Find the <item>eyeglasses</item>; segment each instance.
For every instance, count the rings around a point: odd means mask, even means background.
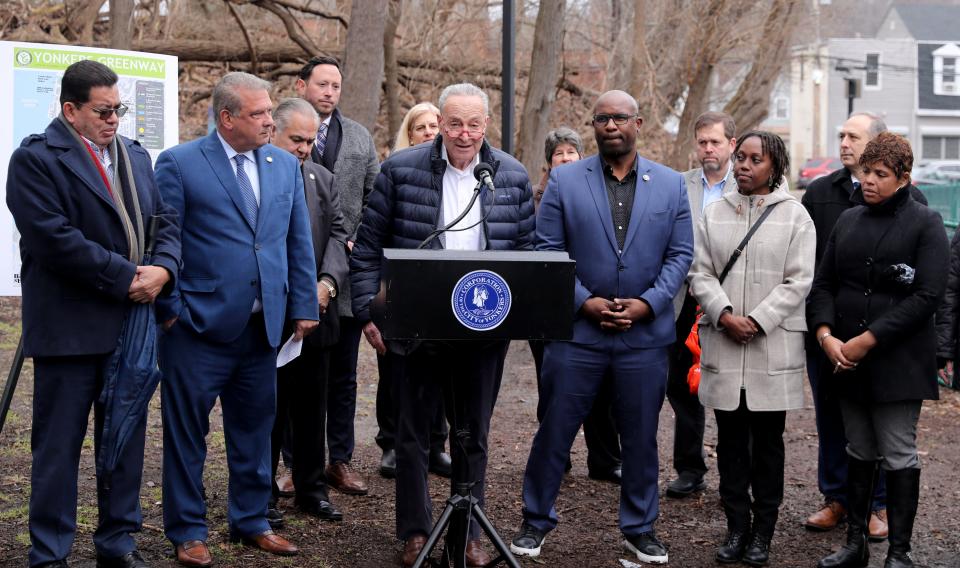
[[[465,125],[455,122],[443,126],[448,135],[454,138],[460,137],[464,132],[471,138],[475,138],[479,135],[482,135],[485,129],[485,125],[481,124],[475,124]]]
[[[121,104],[113,108],[104,108],[106,109],[90,107],[92,111],[99,114],[99,119],[106,121],[115,113],[118,119],[123,117],[128,110],[127,106],[121,103]],[[75,103],[76,107],[79,108],[83,107],[85,103]]]
[[[593,116],[593,125],[600,127],[605,126],[612,119],[616,125],[621,126],[626,124],[630,120],[639,116],[635,114],[598,114]]]

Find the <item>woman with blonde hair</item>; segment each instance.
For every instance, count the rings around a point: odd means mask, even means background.
[[[398,131],[393,151],[397,151],[402,149],[433,140],[439,132],[439,120],[440,110],[430,102],[421,102],[412,107],[406,114]]]

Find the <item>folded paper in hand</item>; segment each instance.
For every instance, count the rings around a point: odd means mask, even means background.
[[[300,339],[294,339],[295,335],[291,335],[290,339],[287,340],[281,348],[278,354],[276,366],[278,368],[282,367],[298,357],[301,353],[303,342],[302,338]]]

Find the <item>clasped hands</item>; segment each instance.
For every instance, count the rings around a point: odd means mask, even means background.
[[[859,335],[845,342],[831,335],[825,336],[821,342],[821,346],[828,359],[834,366],[834,373],[855,369],[858,364],[877,343],[875,336],[869,330]],[[822,337],[825,332],[818,331],[818,337]]]
[[[608,300],[600,297],[591,297],[586,300],[581,308],[582,313],[590,319],[598,323],[602,329],[606,330],[623,332],[628,331],[634,322],[649,318],[652,314],[651,308],[645,301],[634,298]]]
[[[723,332],[732,340],[743,345],[749,343],[761,330],[755,321],[748,316],[737,316],[728,311],[724,311],[720,317],[718,323],[721,327]]]
[[[133,301],[139,303],[152,303],[170,279],[170,273],[163,267],[150,265],[136,266],[136,272],[128,290],[128,297]]]

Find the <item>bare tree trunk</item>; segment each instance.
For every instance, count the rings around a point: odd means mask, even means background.
[[[688,91],[679,123],[677,136],[668,164],[672,167],[681,171],[688,169],[689,165],[689,156],[693,149],[693,141],[694,137],[693,128],[697,117],[707,109],[707,97],[710,84],[710,80],[714,66],[709,62],[705,62],[698,67],[695,75],[688,85]]]
[[[132,46],[133,26],[134,0],[110,0],[109,8],[110,12],[110,47],[115,49],[130,50]]]
[[[631,88],[631,76],[637,31],[635,27],[635,17],[636,11],[633,0],[613,0],[611,25],[614,32],[614,38],[607,66],[607,89],[618,89],[626,91]]]
[[[531,66],[521,118],[517,147],[517,157],[526,168],[531,178],[536,177],[542,166],[542,145],[549,128],[550,115],[556,96],[556,87],[561,75],[563,56],[562,48],[565,13],[565,0],[541,0],[535,27]]]
[[[373,133],[380,107],[380,88],[371,88],[371,84],[379,86],[382,82],[384,70],[384,62],[383,37],[388,17],[388,0],[353,0],[343,62],[343,93],[339,107],[344,114],[357,121]],[[370,38],[378,38],[381,40],[371,43]]]
[[[67,38],[89,46],[93,41],[93,25],[98,19],[100,10],[104,3],[104,0],[73,0],[66,5],[68,16],[67,21],[69,30],[74,33],[74,38]]]
[[[750,69],[734,96],[723,109],[734,118],[740,133],[755,127],[767,117],[769,109],[769,97],[781,72],[788,63],[787,54],[791,37],[782,30],[790,30],[799,18],[801,8],[799,3],[793,0],[774,0],[770,7],[763,29],[763,34],[757,42],[757,46]]]
[[[384,32],[383,44],[384,56],[385,91],[388,129],[388,140],[394,140],[403,120],[403,115],[399,98],[399,69],[396,50],[396,37],[397,29],[402,12],[402,0],[390,0],[388,17]]]

